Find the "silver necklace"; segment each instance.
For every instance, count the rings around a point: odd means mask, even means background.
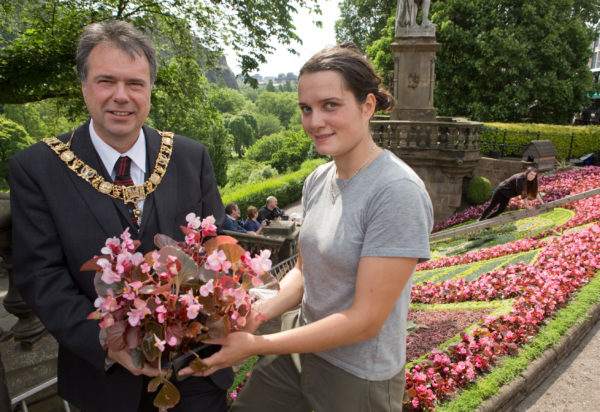
[[[345,187],[347,187],[353,178],[366,166],[370,159],[372,154],[377,146],[373,144],[366,159],[358,169],[346,180],[341,185],[335,181],[336,176],[337,168],[333,171],[330,187],[330,192],[332,204],[335,204],[336,200],[341,194]]]

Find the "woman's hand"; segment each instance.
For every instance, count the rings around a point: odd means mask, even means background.
[[[224,338],[204,341],[204,343],[217,344],[223,346],[220,350],[209,357],[202,359],[202,363],[207,367],[203,372],[194,372],[192,368],[188,366],[179,371],[179,375],[208,376],[221,369],[232,366],[243,360],[248,358],[256,353],[255,348],[257,337],[246,332],[233,332]]]

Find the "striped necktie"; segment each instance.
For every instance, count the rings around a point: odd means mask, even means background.
[[[131,163],[131,159],[127,156],[121,156],[115,164],[114,169],[116,176],[114,180],[114,185],[125,186],[129,186],[134,184],[130,173]],[[127,203],[126,205],[128,209],[131,220],[136,228],[138,227],[138,220],[133,211],[134,207],[132,203]]]

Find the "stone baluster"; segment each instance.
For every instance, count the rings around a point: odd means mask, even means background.
[[[2,258],[0,265],[8,274],[9,280],[9,288],[7,294],[4,299],[4,306],[7,311],[17,317],[18,321],[12,326],[11,330],[15,340],[19,341],[26,347],[30,347],[43,336],[45,329],[43,325],[39,319],[23,300],[16,288],[14,287],[12,279],[12,261],[11,232],[10,203],[9,195],[4,193],[0,193],[0,255]]]

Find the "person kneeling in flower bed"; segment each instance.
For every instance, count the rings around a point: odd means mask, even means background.
[[[83,265],[82,270],[96,270],[94,282],[98,296],[95,305],[97,309],[87,318],[100,320],[100,340],[103,348],[116,352],[128,350],[137,369],[151,368],[147,374],[156,376],[149,382],[148,390],[153,392],[162,386],[152,403],[162,411],[179,403],[180,394],[171,379],[181,379],[175,374],[181,367],[188,366],[196,373],[206,370],[199,357],[210,355],[207,344],[202,344],[202,340],[223,338],[231,331],[242,330],[246,325],[252,304],[261,296],[273,296],[278,289],[278,282],[268,272],[271,266],[270,251],[266,250],[253,258],[239,246],[233,237],[216,235],[213,216],[209,216],[202,221],[192,213],[187,216],[188,226],[182,228],[186,239],[179,243],[165,235],[155,235],[155,244],[160,248],[144,255],[136,251],[141,242],[132,240],[127,228],[119,238],[109,238],[101,253]]]

